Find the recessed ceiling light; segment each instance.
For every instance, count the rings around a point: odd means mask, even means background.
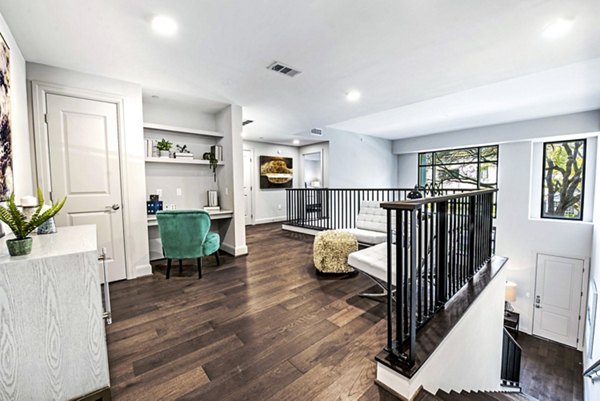
[[[296,145],[300,144],[300,140],[296,139],[294,139],[293,142],[294,145]]]
[[[545,27],[543,31],[542,36],[546,39],[552,40],[557,39],[567,34],[571,29],[574,23],[575,22],[571,19],[560,18]]]
[[[346,100],[351,102],[355,102],[359,100],[361,96],[361,93],[357,90],[350,90],[350,91],[346,93]]]
[[[247,135],[245,131],[242,131],[240,135],[242,138],[245,138]]]
[[[163,15],[158,15],[153,18],[152,23],[152,27],[154,31],[158,34],[165,36],[171,36],[175,34],[178,30],[178,26],[174,19]]]

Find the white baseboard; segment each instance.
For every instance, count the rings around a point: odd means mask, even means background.
[[[152,266],[149,264],[142,264],[144,265],[139,265],[135,267],[135,277],[133,278],[137,278],[145,276],[152,275]]]
[[[314,236],[321,231],[300,227],[294,226],[292,225],[282,224],[282,229],[288,231],[300,233]]]
[[[221,249],[226,252],[234,256],[240,256],[245,255],[248,253],[248,249],[247,245],[240,246],[236,247],[228,243],[223,242],[221,245]]]
[[[265,224],[269,223],[285,221],[288,218],[285,216],[278,216],[274,217],[264,218],[259,219],[255,219],[254,222],[255,225],[261,224]]]

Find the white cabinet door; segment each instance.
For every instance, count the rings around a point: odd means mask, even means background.
[[[102,248],[107,248],[107,257],[109,281],[126,279],[125,251],[121,201],[121,176],[119,160],[118,121],[117,104],[58,95],[47,94],[47,118],[50,164],[53,200],[57,201],[67,195],[68,199],[63,209],[56,217],[57,226],[72,225],[95,224],[97,228],[99,254]],[[103,281],[103,273],[100,267],[100,276]]]
[[[537,258],[536,285],[534,304],[534,321],[533,334],[542,337],[574,347],[577,346],[583,273],[583,260],[539,254]]]

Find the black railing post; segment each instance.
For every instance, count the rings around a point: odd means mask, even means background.
[[[468,276],[471,277],[475,274],[475,243],[476,239],[475,232],[476,208],[476,196],[469,196],[468,201],[468,206],[469,220],[468,224],[469,230],[469,236],[468,259]]]
[[[410,287],[409,324],[409,349],[408,362],[411,366],[415,364],[416,348],[416,334],[417,322],[416,324],[417,306],[417,255],[417,210],[413,209],[411,212],[410,231],[410,278],[411,282]]]
[[[392,301],[393,297],[392,274],[392,210],[387,208],[387,276],[386,274],[387,282],[387,345],[386,347],[388,352],[392,352],[393,348],[393,335],[392,331],[393,319],[393,307]]]
[[[448,290],[447,272],[448,264],[448,248],[447,244],[448,234],[448,222],[447,218],[448,206],[448,201],[437,203],[438,208],[437,211],[437,248],[436,252],[437,256],[436,267],[436,274],[437,282],[436,289],[437,293],[436,298],[438,303],[442,304],[446,303]]]

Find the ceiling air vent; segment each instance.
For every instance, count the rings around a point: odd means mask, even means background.
[[[243,126],[250,124],[254,122],[253,120],[246,120],[242,122]]]
[[[267,67],[269,69],[276,72],[286,75],[286,76],[293,77],[301,73],[301,71],[295,69],[282,63],[275,61]]]
[[[323,133],[322,129],[318,128],[314,128],[310,130],[311,135],[318,136],[322,136],[323,134]]]

